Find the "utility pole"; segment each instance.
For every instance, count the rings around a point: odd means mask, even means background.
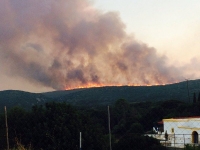
[[[82,139],[81,131],[80,134],[80,150],[82,149],[82,144],[81,137]]]
[[[6,128],[6,132],[7,146],[7,150],[9,150],[9,143],[8,134],[8,130],[7,117],[7,113],[6,106],[4,106],[5,112],[5,122]]]
[[[111,135],[110,122],[110,116],[109,105],[108,108],[108,122],[109,134],[109,138],[110,150],[112,150],[111,141]]]

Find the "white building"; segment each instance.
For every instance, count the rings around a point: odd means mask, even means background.
[[[167,133],[167,138],[169,138],[165,141],[162,141],[160,142],[169,146],[176,147],[184,147],[185,144],[199,144],[200,142],[200,136],[199,138],[200,130],[200,116],[196,116],[198,117],[189,117],[179,118],[163,119],[163,131],[165,132],[160,133],[160,136],[158,131],[158,135],[155,137],[159,137],[159,139],[165,139],[166,137],[165,133]]]

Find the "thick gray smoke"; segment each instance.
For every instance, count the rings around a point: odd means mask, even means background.
[[[174,82],[180,79],[180,70],[172,66],[167,66],[167,57],[158,55],[155,49],[143,43],[137,41],[125,32],[125,25],[121,20],[118,13],[114,12],[103,13],[93,8],[91,4],[85,0],[0,0],[0,61],[2,66],[7,69],[7,73],[16,76],[20,76],[32,82],[56,89],[75,88],[81,86],[94,85],[131,85],[162,84]]]

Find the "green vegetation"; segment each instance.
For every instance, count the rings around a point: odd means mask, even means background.
[[[200,146],[190,145],[187,144],[184,149],[185,150],[200,150]]]
[[[195,102],[196,101],[200,101],[199,93],[200,91],[200,80],[193,80],[186,82],[182,82],[168,85],[150,86],[136,86],[106,87],[92,88],[78,89],[63,91],[58,91],[43,93],[32,93],[20,91],[14,91],[10,90],[6,91],[0,91],[0,106],[7,106],[8,109],[15,106],[19,106],[25,109],[30,110],[33,105],[43,105],[50,102],[54,101],[59,102],[65,102],[74,106],[87,107],[97,107],[102,106],[113,105],[117,99],[123,98],[124,99],[131,103],[134,102],[142,102],[146,101],[155,102],[169,100],[177,100],[185,102],[189,102],[192,103],[195,98]],[[194,98],[194,92],[196,97]]]
[[[82,150],[109,150],[108,112],[107,106],[110,105],[110,121],[112,136],[112,144],[113,150],[123,149],[130,150],[134,149],[141,150],[163,150],[166,148],[161,146],[159,141],[150,137],[144,136],[147,133],[152,133],[152,128],[156,122],[160,121],[164,118],[194,116],[200,116],[200,79],[195,81],[185,82],[163,86],[155,86],[147,87],[143,86],[135,87],[130,87],[126,86],[120,87],[107,87],[84,89],[80,89],[65,91],[58,91],[46,93],[31,93],[19,91],[0,91],[0,105],[2,108],[0,111],[0,149],[6,149],[6,141],[5,118],[2,106],[7,106],[8,110],[7,117],[8,115],[9,140],[10,148],[14,150],[46,150],[51,150],[55,149],[64,150],[75,150],[79,149],[79,139],[80,131],[82,134]],[[198,150],[197,147],[187,145],[185,149],[194,149]],[[167,132],[164,138],[168,138]]]
[[[166,150],[166,148],[160,145],[159,141],[153,138],[146,136],[129,135],[127,135],[123,137],[119,142],[114,145],[113,149],[116,150]]]
[[[73,106],[62,102],[62,103],[51,102],[44,105],[34,105],[31,110],[26,110],[20,107],[14,107],[8,111],[9,142],[11,148],[16,149],[27,149],[40,149],[47,150],[60,149],[58,150],[66,149],[75,150],[79,149],[79,135],[82,131],[82,149],[93,150],[109,150],[108,120],[108,113],[107,107],[104,106],[96,108],[88,107],[90,108]],[[160,102],[146,102],[130,103],[123,99],[118,99],[114,105],[110,106],[110,113],[112,137],[112,146],[114,150],[123,149],[130,150],[134,149],[141,150],[164,150],[165,148],[160,145],[159,141],[150,137],[144,136],[144,133],[152,132],[152,127],[154,123],[160,121],[164,118],[187,116],[195,116],[200,115],[200,104],[198,101],[193,104],[172,100]],[[0,149],[6,149],[5,124],[5,119],[4,114],[0,114]]]

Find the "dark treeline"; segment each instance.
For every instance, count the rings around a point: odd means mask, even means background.
[[[9,110],[8,114],[9,141],[11,149],[15,147],[20,143],[26,147],[31,147],[31,149],[46,149],[51,150],[56,149],[75,150],[79,149],[79,136],[82,131],[82,150],[105,150],[109,149],[108,113],[107,107],[90,108],[82,107],[75,107],[64,103],[60,103],[50,102],[52,103],[47,103],[43,106],[33,106],[30,112],[19,107],[15,107]],[[112,144],[113,150],[120,150],[124,149],[129,150],[135,149],[140,150],[162,150],[166,149],[160,145],[158,141],[152,138],[144,136],[144,133],[152,132],[152,128],[155,122],[161,121],[164,118],[187,116],[196,116],[200,115],[200,103],[198,102],[191,104],[173,100],[160,102],[151,102],[129,103],[125,99],[121,99],[116,101],[114,105],[110,107],[110,112],[112,139]],[[6,141],[5,118],[4,114],[1,114],[0,119],[0,149],[6,149]]]

